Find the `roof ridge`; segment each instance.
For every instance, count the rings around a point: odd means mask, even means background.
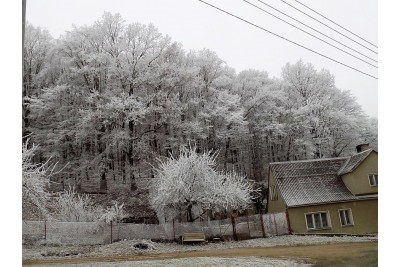
[[[351,155],[354,156],[367,152],[371,152],[376,150],[373,148],[369,148],[367,149],[355,154],[356,155]]]
[[[349,159],[350,157],[351,156],[347,156],[345,157],[327,158],[314,159],[308,160],[302,160],[286,161],[276,162],[268,163],[271,165],[287,164],[292,163],[296,163],[313,162],[323,161],[334,160]]]
[[[311,174],[297,175],[299,174],[294,175],[290,175],[283,177],[277,177],[277,179],[281,179],[294,178],[301,178],[305,177],[316,176],[321,177],[321,174],[322,173],[317,173],[315,174]],[[333,173],[328,173],[322,174],[322,175],[329,176],[327,175],[337,176],[337,173],[331,172]]]

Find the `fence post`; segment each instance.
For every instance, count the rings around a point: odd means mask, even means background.
[[[47,222],[45,219],[44,224],[44,239],[47,240],[47,227],[46,222]]]
[[[235,219],[233,215],[231,213],[232,232],[233,230],[233,239],[236,241],[238,241],[237,233],[236,232],[236,228]]]
[[[218,220],[219,227],[220,233],[220,237],[222,241],[223,239],[221,227],[221,220]]]
[[[112,220],[110,223],[110,228],[111,230],[110,235],[111,243],[110,241],[111,245],[113,242],[112,229]]]
[[[174,218],[172,222],[173,232],[173,240],[175,240],[175,222]]]
[[[251,238],[251,233],[249,224],[249,220],[248,215],[246,210],[247,225],[248,225],[249,238]]]
[[[118,222],[116,222],[117,228],[118,226],[117,235],[117,240],[120,240],[120,223]]]
[[[264,225],[263,217],[261,213],[260,215],[260,219],[262,234],[263,238],[267,237],[266,236]]]

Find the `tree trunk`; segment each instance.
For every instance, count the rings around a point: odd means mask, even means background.
[[[102,170],[100,184],[100,190],[107,190],[107,185],[106,174],[105,170]]]
[[[192,204],[190,204],[187,209],[188,216],[188,220],[189,222],[193,222],[192,206]]]
[[[106,158],[105,155],[101,155],[102,159],[100,163],[101,176],[100,181],[100,190],[107,190],[106,170],[107,166],[105,160],[106,162]],[[100,156],[104,151],[105,149],[105,146],[101,139],[102,136],[105,131],[105,128],[103,124],[97,137],[98,147],[98,152]]]
[[[135,191],[137,189],[135,185],[134,165],[133,150],[133,142],[132,144],[134,129],[134,123],[133,121],[129,121],[128,126],[129,130],[129,134],[131,139],[129,143],[128,152],[127,157],[128,155],[129,171],[129,175],[131,186],[131,191]]]

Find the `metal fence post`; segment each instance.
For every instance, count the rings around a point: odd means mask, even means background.
[[[110,223],[110,229],[111,229],[110,233],[110,237],[111,243],[110,241],[111,245],[113,242],[112,229],[112,220]]]
[[[175,240],[175,222],[174,218],[172,222],[173,232],[173,240]]]
[[[251,233],[249,223],[249,219],[248,215],[246,214],[248,229],[249,236],[251,239]],[[247,211],[245,212],[247,213]]]
[[[220,233],[220,237],[222,241],[223,239],[221,227],[221,220],[218,220],[219,227]]]
[[[46,222],[47,222],[45,219],[44,224],[44,239],[47,240],[47,227]]]

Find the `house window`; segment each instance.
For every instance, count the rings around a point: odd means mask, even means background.
[[[370,186],[378,186],[378,174],[369,174],[368,179],[369,177],[369,182]]]
[[[270,186],[270,199],[273,200],[277,200],[278,198],[277,189],[277,185],[274,185]]]
[[[329,229],[330,227],[329,220],[329,216],[328,212],[319,212],[315,213],[309,213],[305,214],[307,229],[310,230]]]
[[[342,209],[344,210],[339,210],[339,214],[342,227],[345,226],[350,226],[354,225],[351,209]]]

